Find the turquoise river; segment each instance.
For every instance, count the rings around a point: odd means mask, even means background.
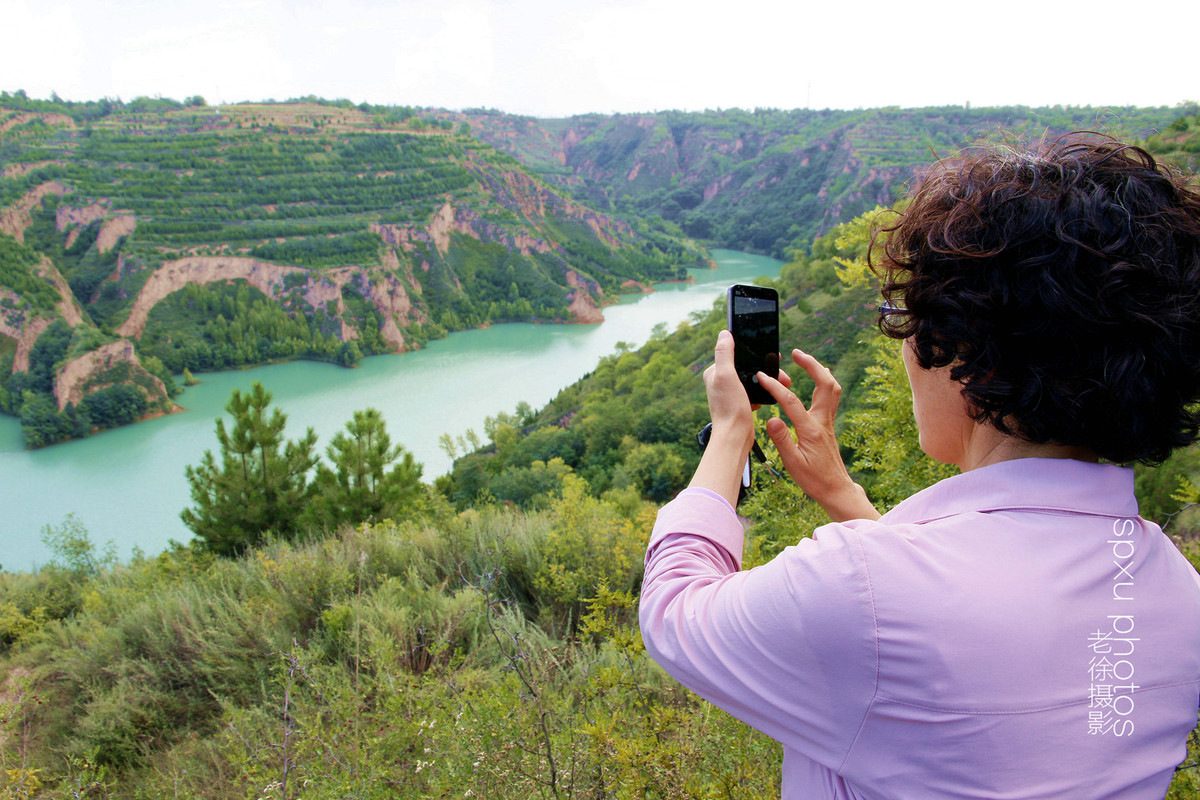
[[[482,435],[485,417],[513,410],[522,400],[538,410],[624,342],[636,347],[646,342],[657,324],[672,330],[695,312],[708,311],[730,284],[777,274],[782,262],[763,257],[715,249],[716,270],[692,270],[693,282],[657,285],[653,293],[630,297],[604,310],[605,322],[594,325],[507,324],[452,334],[417,352],[367,358],[355,369],[304,361],[200,375],[201,384],[186,389],[176,400],[186,411],[34,451],[25,450],[17,419],[0,414],[0,568],[11,571],[32,569],[51,558],[41,541],[41,531],[73,514],[100,549],[112,542],[120,558],[128,558],[135,546],[150,555],[191,536],[178,515],[190,502],[184,467],[199,463],[205,449],[216,449],[214,425],[234,388],[246,390],[258,380],[273,394],[273,403],[289,416],[285,435],[296,439],[310,426],[317,432],[319,453],[357,410],[372,406],[382,411],[393,441],[402,444],[424,465],[424,481],[448,472],[452,463],[437,443],[444,432],[457,437],[472,428]]]

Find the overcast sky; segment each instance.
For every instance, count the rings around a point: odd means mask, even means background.
[[[1007,0],[1001,3],[872,0],[312,0],[0,0],[0,89],[73,99],[204,96],[210,104],[312,95],[371,103],[461,108],[483,106],[538,116],[738,107],[821,108],[945,105],[1172,105],[1200,98],[1193,35],[1200,25],[1200,4],[1194,0],[1077,4],[1058,0]]]

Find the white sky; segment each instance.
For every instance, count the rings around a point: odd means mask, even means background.
[[[821,108],[945,105],[1172,105],[1200,98],[1196,52],[1189,39],[1200,26],[1200,4],[1194,0],[1149,0],[1135,4],[1106,0],[1084,5],[1057,0],[1010,0],[988,3],[928,0],[385,0],[0,0],[0,89],[73,99],[204,96],[210,104],[314,95],[372,103],[452,108],[483,106],[534,116],[738,107]]]

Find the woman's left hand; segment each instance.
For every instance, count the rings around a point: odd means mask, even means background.
[[[794,362],[804,369],[813,381],[815,388],[809,408],[790,390],[788,385],[760,373],[760,382],[777,401],[782,411],[792,422],[792,431],[779,417],[768,420],[766,428],[787,471],[802,490],[819,503],[834,521],[865,518],[876,519],[879,515],[860,486],[853,481],[843,462],[835,435],[835,420],[842,390],[832,372],[813,357],[797,349],[792,354]]]

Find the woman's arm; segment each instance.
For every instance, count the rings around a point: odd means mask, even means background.
[[[743,528],[731,505],[709,490],[690,488],[660,511],[649,544],[638,617],[647,652],[677,680],[704,698],[779,741],[834,769],[843,762],[875,693],[878,657],[871,591],[857,536],[851,529],[832,526],[821,529],[820,540],[806,539],[763,566],[741,571]]]
[[[714,363],[703,372],[712,424],[710,437],[689,487],[708,489],[723,497],[731,506],[736,506],[743,469],[754,439],[753,409],[737,375],[734,365],[734,344],[732,336],[728,331],[721,331],[716,342]]]

